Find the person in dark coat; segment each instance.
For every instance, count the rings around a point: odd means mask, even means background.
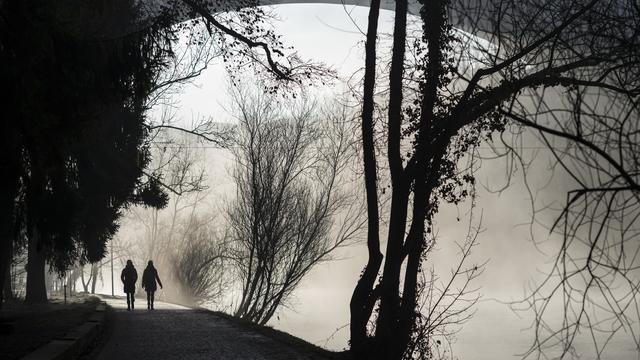
[[[142,286],[147,293],[147,301],[148,309],[154,310],[154,294],[157,289],[157,284],[159,284],[161,290],[163,286],[159,277],[156,269],[153,265],[153,261],[149,261],[147,266],[144,271],[142,281]]]
[[[134,302],[135,284],[138,278],[137,272],[131,260],[127,260],[126,267],[122,271],[121,276],[121,280],[124,285],[124,291],[127,296],[127,310],[129,311],[134,309]]]

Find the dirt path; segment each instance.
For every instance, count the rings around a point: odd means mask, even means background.
[[[121,299],[105,299],[114,310],[113,322],[109,339],[98,356],[98,360],[117,359],[160,359],[255,360],[287,360],[306,359],[321,360],[318,356],[305,353],[260,334],[244,329],[240,326],[218,316],[188,308],[156,301],[154,311],[146,310],[146,301],[136,301],[137,309],[131,312],[126,311],[126,303]]]

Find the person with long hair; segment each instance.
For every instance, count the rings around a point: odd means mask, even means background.
[[[147,305],[149,310],[154,310],[154,294],[157,289],[157,283],[162,290],[163,286],[159,277],[156,269],[153,265],[153,261],[150,260],[147,266],[144,271],[142,281],[142,286],[147,293]]]

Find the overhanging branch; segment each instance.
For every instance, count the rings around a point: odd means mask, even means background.
[[[251,48],[261,48],[264,52],[267,59],[268,66],[265,65],[266,68],[274,73],[279,80],[287,80],[289,81],[294,80],[290,75],[290,71],[286,70],[282,70],[280,65],[273,59],[272,51],[267,43],[253,40],[226,26],[218,21],[211,15],[207,9],[196,1],[190,0],[183,0],[183,2],[189,6],[208,22],[206,23],[214,26],[226,34],[236,39]],[[210,33],[211,31],[208,25],[207,27]]]

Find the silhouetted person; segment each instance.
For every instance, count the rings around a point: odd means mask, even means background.
[[[144,271],[142,279],[142,287],[146,290],[147,294],[147,301],[148,309],[154,309],[154,294],[157,289],[157,284],[159,284],[161,289],[163,286],[159,277],[156,269],[153,265],[153,261],[149,261],[147,266]]]
[[[135,284],[137,280],[138,276],[137,272],[131,260],[127,260],[126,267],[122,271],[121,276],[121,280],[124,285],[124,291],[127,296],[127,310],[134,310],[134,302]]]

